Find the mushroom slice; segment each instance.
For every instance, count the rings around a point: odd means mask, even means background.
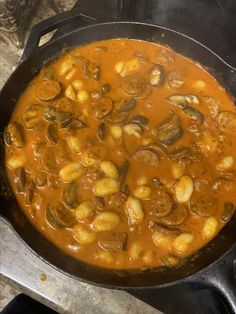
[[[167,255],[163,256],[160,260],[162,265],[167,267],[170,268],[178,266],[180,263],[180,259],[178,257],[171,255]]]
[[[128,119],[129,113],[127,112],[121,112],[113,111],[105,117],[105,121],[109,124],[115,124],[124,122]]]
[[[61,128],[68,128],[72,130],[76,130],[86,128],[88,125],[77,117],[70,117],[69,119],[62,122],[61,123]]]
[[[42,118],[44,106],[37,104],[33,104],[24,112],[23,116],[23,120],[24,124],[27,129],[37,129],[40,125],[42,122]]]
[[[185,106],[187,107],[183,108],[183,111],[185,114],[186,115],[193,120],[197,121],[200,125],[201,124],[204,122],[204,117],[202,113],[198,110],[190,106]]]
[[[133,95],[141,94],[144,90],[146,86],[146,82],[144,78],[140,75],[136,73],[134,74],[133,74],[123,77],[121,81],[121,86],[124,91],[128,94]]]
[[[215,197],[207,195],[203,196],[195,194],[191,199],[189,207],[189,209],[192,214],[196,214],[200,216],[207,217],[213,216],[215,214],[218,207],[218,201]]]
[[[18,168],[14,171],[14,183],[16,187],[16,191],[19,193],[23,193],[25,191],[25,187],[27,182],[26,173],[25,169],[22,167]]]
[[[163,66],[159,64],[156,64],[152,66],[148,75],[148,81],[150,85],[154,87],[158,87],[162,85],[164,83],[165,75],[165,71]]]
[[[46,130],[46,136],[49,141],[55,143],[57,143],[58,139],[58,135],[57,128],[55,124],[49,124]]]
[[[35,193],[36,187],[34,183],[35,182],[29,181],[28,181],[25,186],[24,197],[25,195],[25,203],[26,205],[30,205],[32,204]]]
[[[57,229],[70,227],[76,224],[77,223],[75,218],[68,208],[67,210],[67,208],[62,204],[60,203],[56,205],[48,205],[48,206],[46,210],[46,218],[49,224],[53,227]]]
[[[51,106],[47,106],[44,111],[43,116],[46,121],[52,121],[56,120],[57,112],[55,107]]]
[[[128,188],[125,182],[127,174],[129,167],[129,161],[127,160],[125,160],[121,165],[119,168],[120,187],[120,190],[124,193],[126,193]]]
[[[113,107],[113,103],[111,99],[107,97],[101,97],[96,103],[93,109],[94,111],[94,117],[98,119],[101,119],[106,116],[112,111]]]
[[[149,120],[146,116],[141,115],[137,115],[135,116],[134,116],[129,119],[129,123],[133,123],[145,126],[146,125],[148,124]]]
[[[236,114],[235,112],[227,111],[221,111],[216,117],[216,122],[218,123],[219,127],[222,131],[231,132],[235,132],[236,130]]]
[[[10,123],[9,123],[5,130],[4,131],[4,140],[7,145],[9,145],[13,144],[15,147],[20,148],[24,147],[25,144],[24,131],[22,124],[14,121]]]
[[[103,141],[105,137],[106,131],[106,124],[103,122],[99,124],[97,131],[97,138],[100,140],[98,141]]]
[[[98,240],[99,245],[106,250],[113,251],[126,250],[127,235],[125,232],[121,232],[119,233],[115,233],[109,234],[109,236],[106,234],[100,234]]]
[[[61,90],[61,86],[59,82],[51,79],[52,80],[45,80],[39,83],[36,89],[36,95],[40,100],[45,101],[53,100],[54,99],[60,94]]]
[[[199,104],[200,102],[199,98],[195,95],[193,94],[188,94],[190,95],[186,95],[185,97],[188,103],[193,104]]]
[[[162,143],[166,145],[171,145],[178,141],[183,135],[184,133],[183,128],[180,126],[177,127],[169,130],[158,132],[157,135],[157,139]]]
[[[224,205],[224,209],[220,219],[222,223],[227,223],[232,217],[234,213],[236,208],[235,207],[233,203],[229,202],[225,202]]]
[[[69,208],[71,209],[75,208],[78,204],[78,184],[74,181],[70,183],[69,183],[66,187],[64,191],[63,200],[64,205]]]
[[[123,99],[115,103],[115,110],[119,112],[128,112],[133,110],[136,106],[136,100],[133,98],[129,98],[131,99]]]
[[[148,164],[152,166],[158,166],[159,164],[160,159],[159,156],[156,151],[150,149],[142,148],[141,148],[134,153],[133,158],[137,161],[143,162]]]
[[[168,226],[177,226],[182,224],[186,220],[188,215],[188,211],[187,209],[184,205],[180,204],[175,204],[169,214],[160,218],[161,223]]]
[[[168,226],[158,222],[152,222],[150,226],[151,230],[156,231],[167,234],[174,236],[178,236],[181,232],[180,229],[174,226]]]
[[[187,101],[185,96],[181,95],[172,95],[167,98],[167,100],[169,103],[174,105],[182,109],[186,107],[187,105]]]

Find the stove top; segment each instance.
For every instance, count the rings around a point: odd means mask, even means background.
[[[134,1],[130,0],[79,0],[75,5],[81,7],[81,14],[85,8],[101,14],[106,22],[111,18],[119,20],[131,20],[161,25],[183,33],[197,40],[211,49],[229,64],[236,68],[236,4],[235,0],[229,0],[225,1],[221,0],[138,0]],[[167,314],[196,314],[200,313],[209,314],[221,314],[229,313],[223,298],[218,293],[203,286],[187,284],[182,284],[169,288],[142,290],[133,291],[132,294],[147,303]],[[74,20],[73,22],[65,26],[56,32],[53,37],[57,37],[69,30],[79,27],[79,21]]]
[[[207,46],[232,66],[236,68],[236,5],[235,0],[229,0],[225,1],[221,0],[138,0],[134,1],[130,0],[96,0],[96,2],[91,0],[79,0],[77,4],[82,7],[89,8],[101,13],[105,16],[112,16],[118,19],[127,20],[133,20],[161,25],[183,33],[197,40]]]

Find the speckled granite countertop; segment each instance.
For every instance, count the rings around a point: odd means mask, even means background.
[[[0,220],[0,273],[12,283],[14,287],[17,283],[19,289],[29,295],[55,309],[60,313],[65,313],[108,314],[157,314],[159,312],[151,307],[126,293],[127,292],[104,289],[81,283],[64,275],[51,267],[39,259],[25,246],[11,229],[5,222]],[[0,35],[0,67],[1,71],[0,82],[0,89],[19,62],[23,50],[14,47],[8,39]],[[71,8],[74,4],[75,0],[46,0],[40,1],[40,5],[35,11],[35,15],[29,25],[29,28],[43,19],[60,12]],[[46,274],[46,280],[42,281],[42,274]],[[5,280],[2,286],[6,285]]]

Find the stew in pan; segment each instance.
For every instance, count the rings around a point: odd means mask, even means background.
[[[93,43],[72,50],[41,70],[40,74],[29,84],[17,102],[12,118],[4,133],[7,171],[10,183],[20,205],[27,216],[38,229],[57,246],[76,258],[97,266],[118,269],[142,269],[163,266],[176,267],[188,256],[196,252],[214,237],[234,214],[236,201],[236,111],[233,101],[221,85],[200,65],[162,46],[142,41],[119,39]]]

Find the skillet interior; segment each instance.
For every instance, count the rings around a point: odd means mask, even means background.
[[[0,198],[1,204],[0,213],[13,227],[18,234],[31,249],[39,256],[60,270],[67,273],[76,278],[86,281],[107,286],[120,287],[138,287],[155,286],[174,282],[194,273],[210,264],[216,260],[233,246],[236,241],[236,220],[235,216],[225,228],[221,231],[219,235],[198,253],[193,260],[186,263],[177,269],[162,271],[132,272],[110,271],[91,267],[67,255],[55,247],[36,230],[34,228],[25,217],[22,210],[19,207],[11,191],[5,176],[6,173],[1,160],[1,175],[2,179]],[[228,89],[232,95],[236,96],[236,87],[232,83],[233,72],[219,59],[211,52],[202,46],[190,39],[174,32],[155,26],[138,23],[120,22],[115,22],[90,26],[78,30],[68,34],[59,39],[54,41],[47,45],[40,48],[25,62],[17,68],[2,90],[0,97],[0,131],[2,133],[9,120],[17,99],[26,86],[37,73],[45,61],[54,57],[65,48],[105,39],[116,38],[133,38],[156,42],[163,44],[167,44],[176,51],[198,61],[203,65],[214,70],[220,80]],[[3,145],[1,145],[1,157],[3,157]]]

